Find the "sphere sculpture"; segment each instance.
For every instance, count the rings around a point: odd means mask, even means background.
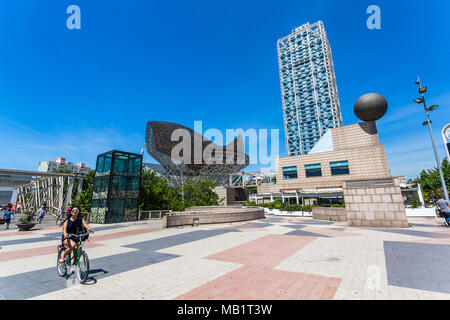
[[[385,115],[387,110],[388,104],[385,98],[381,95],[377,93],[369,93],[362,96],[358,99],[354,105],[354,112],[357,117],[361,120],[366,121],[373,121],[378,120]]]

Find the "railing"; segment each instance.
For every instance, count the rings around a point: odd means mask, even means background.
[[[138,212],[138,217],[137,221],[146,220],[153,220],[162,219],[164,216],[173,214],[171,210],[152,210],[150,211],[144,211]],[[89,221],[90,212],[81,212],[82,217],[87,221]]]
[[[161,219],[172,212],[171,210],[153,210],[149,211],[142,211],[138,213],[138,221],[144,220]]]
[[[52,215],[56,218],[58,217],[59,208],[58,210],[58,208],[49,206],[49,207],[46,208],[46,213],[48,213]]]

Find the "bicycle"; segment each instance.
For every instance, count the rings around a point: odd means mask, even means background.
[[[63,264],[60,264],[60,259],[63,252],[68,248],[62,243],[58,245],[57,266],[58,276],[63,277],[66,275],[68,270],[71,266],[75,266],[76,270],[77,277],[81,284],[85,283],[88,278],[89,272],[89,259],[87,253],[83,249],[83,244],[90,232],[88,232],[81,234],[69,234],[67,238],[78,238],[80,241],[76,246],[75,250],[66,255],[65,259]]]

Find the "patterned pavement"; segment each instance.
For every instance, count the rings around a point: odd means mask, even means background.
[[[64,299],[68,296],[77,299],[246,299],[254,300],[283,299],[450,299],[450,280],[447,273],[450,262],[450,229],[445,228],[441,218],[409,218],[412,229],[350,228],[340,222],[317,221],[303,217],[277,217],[268,215],[266,219],[238,223],[162,229],[160,222],[92,225],[96,232],[85,245],[91,264],[90,278],[87,285],[78,285],[74,274],[64,278],[58,277],[56,269],[56,248],[60,238],[60,228],[55,226],[39,226],[31,232],[6,231],[0,232],[0,299]]]

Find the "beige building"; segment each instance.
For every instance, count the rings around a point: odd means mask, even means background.
[[[38,171],[45,172],[52,172],[61,169],[68,170],[72,173],[76,173],[87,174],[91,170],[88,166],[87,168],[84,163],[80,163],[74,164],[70,162],[67,162],[65,158],[56,158],[55,161],[40,161],[39,163],[39,167]]]
[[[322,198],[338,198],[343,196],[343,183],[350,180],[373,179],[391,177],[384,147],[380,144],[375,121],[370,121],[331,129],[325,134],[308,154],[290,157],[278,158],[276,162],[276,184],[257,186],[257,195],[251,195],[249,199],[259,203],[272,201],[276,198],[288,199],[292,203],[302,203],[305,199]]]

